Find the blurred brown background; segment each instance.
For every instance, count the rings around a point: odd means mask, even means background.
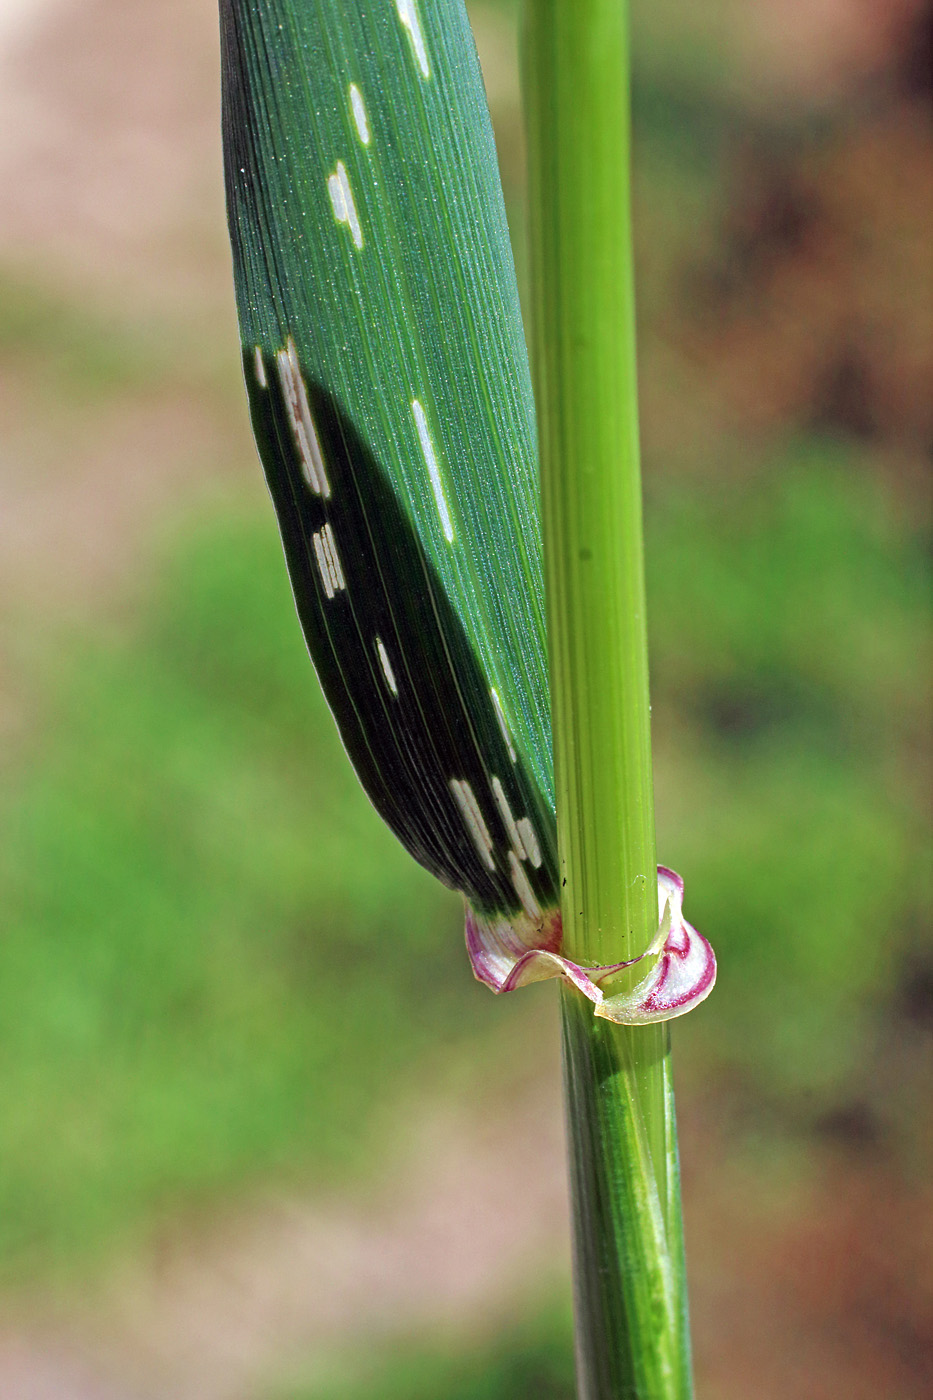
[[[570,1397],[566,1222],[553,987],[495,1001],[469,978],[456,905],[409,864],[370,812],[344,762],[305,658],[244,409],[222,201],[216,13],[210,0],[0,0],[0,943],[0,1395],[22,1400],[555,1400]],[[930,6],[920,0],[635,1],[635,171],[642,392],[660,855],[686,876],[688,916],[715,941],[723,972],[714,998],[674,1031],[699,1400],[918,1400],[933,1389],[933,1194],[930,1183],[933,998],[928,807],[931,254]],[[522,280],[523,176],[514,5],[472,4]]]

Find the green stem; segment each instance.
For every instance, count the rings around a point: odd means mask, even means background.
[[[532,267],[535,292],[535,349],[557,807],[563,890],[564,951],[586,965],[621,961],[645,951],[658,925],[638,432],[629,165],[630,157],[627,14],[624,0],[525,0],[525,67]],[[569,988],[561,994],[574,1216],[579,1380],[582,1400],[684,1400],[691,1392],[676,1145],[667,1027],[619,1027],[593,1018],[591,1005]]]

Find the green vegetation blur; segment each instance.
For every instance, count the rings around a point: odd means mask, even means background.
[[[548,1312],[528,1324],[509,1327],[491,1344],[441,1348],[437,1344],[397,1348],[381,1358],[377,1369],[370,1365],[353,1375],[312,1386],[289,1387],[271,1395],[270,1400],[374,1400],[456,1400],[569,1400],[575,1390],[570,1315]]]
[[[310,1160],[333,1166],[363,1153],[374,1096],[448,1037],[462,1040],[489,1016],[486,1004],[469,1008],[470,981],[461,977],[457,904],[402,854],[356,785],[314,678],[295,620],[270,516],[226,513],[176,542],[126,636],[76,639],[55,657],[41,754],[9,784],[3,862],[7,931],[0,953],[4,1034],[0,1251],[8,1268],[96,1246],[171,1196],[217,1191],[248,1176]]]
[[[187,307],[184,291],[118,306],[0,252],[0,360],[18,391],[13,447],[50,488],[37,509],[68,514],[68,457],[125,411],[157,434],[141,469],[158,477],[163,448],[175,464],[168,489],[111,512],[103,474],[99,553],[117,560],[80,606],[63,606],[57,545],[4,566],[3,794],[0,798],[0,1281],[6,1289],[74,1283],[145,1240],[160,1223],[272,1183],[292,1187],[373,1181],[404,1112],[451,1077],[495,1077],[504,1035],[540,1037],[544,987],[497,1001],[470,979],[458,902],[412,864],[374,815],[347,764],[300,638],[273,520],[248,440],[226,290],[221,228],[197,247],[218,290]],[[659,856],[686,877],[686,915],[714,941],[721,969],[714,997],[674,1031],[682,1114],[724,1122],[731,1147],[773,1183],[776,1162],[807,1172],[827,1141],[857,1156],[883,1147],[890,1182],[914,1181],[930,1121],[920,1079],[933,1012],[928,813],[928,500],[922,474],[933,433],[924,385],[930,359],[921,193],[933,162],[919,110],[917,5],[878,33],[862,63],[807,91],[758,86],[755,73],[671,4],[636,12],[635,169],[647,535]],[[539,1400],[571,1394],[569,1322],[561,1310],[488,1343],[394,1352],[379,1372],[329,1385],[296,1382],[287,1400]],[[520,269],[522,149],[512,65],[512,6],[475,6]],[[170,407],[168,426],[148,412],[161,394]],[[703,1173],[703,1127],[689,1173]]]

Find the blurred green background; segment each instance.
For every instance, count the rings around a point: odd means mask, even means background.
[[[398,849],[357,788],[307,661],[245,416],[222,206],[213,0],[20,0],[0,7],[0,765],[0,1393],[22,1400],[570,1400],[572,1370],[553,987],[495,1000],[469,976],[458,905]],[[913,1400],[933,1385],[933,1194],[930,1186],[933,953],[929,932],[929,498],[933,151],[925,102],[930,7],[919,0],[635,2],[635,109],[639,311],[659,853],[686,878],[688,917],[714,940],[722,969],[714,998],[674,1030],[699,1397],[703,1400]],[[513,5],[471,5],[496,128],[520,277],[524,278],[521,137]]]

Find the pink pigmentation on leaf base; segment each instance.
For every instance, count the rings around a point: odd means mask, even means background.
[[[524,913],[512,917],[480,914],[468,905],[466,919],[466,944],[475,976],[498,994],[527,984],[561,976],[594,1002],[594,1015],[621,1024],[646,1024],[680,1017],[706,998],[716,981],[716,958],[710,943],[682,918],[683,880],[668,868],[658,866],[659,930],[651,945],[637,958],[613,965],[584,967],[561,955],[562,931],[559,910],[545,910],[536,921]],[[634,989],[608,995],[601,985],[620,971],[644,961],[649,962],[649,969]]]
[[[658,866],[658,881],[660,924],[658,936],[643,956],[647,959],[657,958],[653,965],[632,991],[613,995],[602,995],[595,1008],[596,1015],[621,1024],[640,1024],[664,1021],[684,1014],[704,1000],[713,988],[717,972],[715,955],[710,943],[684,919],[682,910],[684,886],[680,876],[666,868]]]

